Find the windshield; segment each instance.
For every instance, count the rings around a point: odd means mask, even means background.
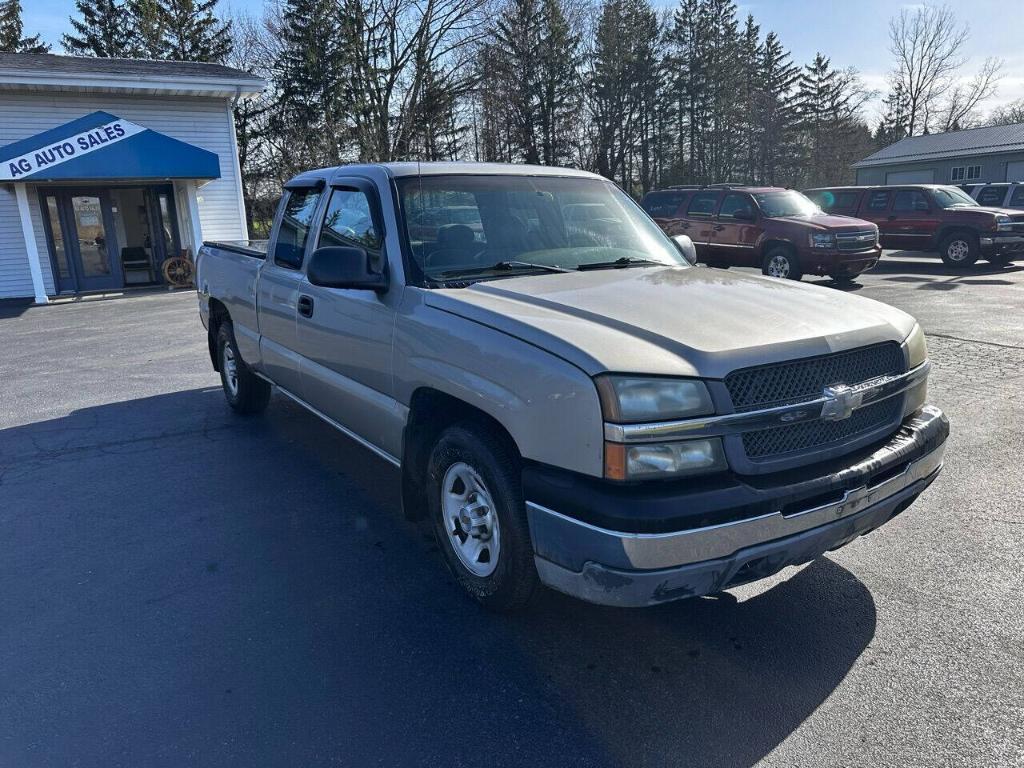
[[[771,218],[778,217],[805,216],[821,214],[821,209],[809,199],[798,191],[786,191],[762,193],[753,195],[764,215]]]
[[[411,176],[397,180],[410,250],[426,278],[436,282],[489,279],[516,274],[595,268],[641,266],[649,262],[673,266],[688,266],[672,242],[627,195],[609,182],[597,179],[508,175],[475,175]]]
[[[941,187],[937,187],[931,190],[934,198],[938,206],[942,208],[948,208],[968,206],[973,207],[977,207],[978,203],[966,193],[958,188],[950,186],[945,186]]]

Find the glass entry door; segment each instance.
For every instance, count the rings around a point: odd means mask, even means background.
[[[44,218],[59,290],[89,291],[120,288],[123,282],[112,218],[109,194],[104,190],[77,190],[59,191],[55,190],[42,192]]]
[[[92,194],[74,194],[69,196],[70,227],[71,241],[70,255],[76,266],[81,290],[89,290],[120,287],[123,283],[115,262],[116,244],[109,235],[113,228],[109,226],[110,205],[104,193]]]

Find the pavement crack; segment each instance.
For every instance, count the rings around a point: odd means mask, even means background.
[[[926,332],[926,336],[940,338],[967,343],[1024,351],[1024,346],[1007,344],[996,342],[973,339],[947,334],[930,332]]]

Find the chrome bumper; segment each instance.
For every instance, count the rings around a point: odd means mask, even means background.
[[[666,533],[630,533],[600,528],[531,502],[526,505],[535,548],[535,559],[541,579],[550,586],[590,601],[618,605],[645,605],[668,599],[705,593],[766,576],[790,564],[805,562],[882,524],[906,507],[938,475],[944,459],[944,432],[936,447],[907,463],[896,475],[891,474],[907,451],[909,438],[894,448],[887,446],[878,451],[889,453],[884,459],[875,455],[860,463],[873,466],[872,474],[884,474],[884,479],[837,493],[837,499],[795,510],[791,508],[723,524]],[[671,597],[657,596],[657,584],[680,583],[687,588]],[[926,407],[921,412],[948,429],[945,419],[937,409]],[[737,575],[746,564],[748,575],[761,574],[737,580]],[[762,564],[757,568],[748,567],[756,560]],[[618,582],[624,589],[608,588]],[[767,562],[773,567],[764,573]]]

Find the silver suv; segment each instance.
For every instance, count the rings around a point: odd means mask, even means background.
[[[889,306],[833,290],[694,266],[694,248],[687,238],[670,239],[625,193],[600,176],[566,169],[496,165],[402,163],[335,167],[304,173],[287,184],[267,247],[207,242],[198,256],[199,309],[227,401],[240,414],[261,411],[275,388],[400,469],[404,513],[429,520],[448,565],[466,590],[481,603],[501,610],[523,605],[540,583],[593,602],[639,607],[722,590],[815,558],[887,522],[908,507],[939,473],[949,425],[940,410],[925,404],[928,363],[924,334],[912,317]]]

